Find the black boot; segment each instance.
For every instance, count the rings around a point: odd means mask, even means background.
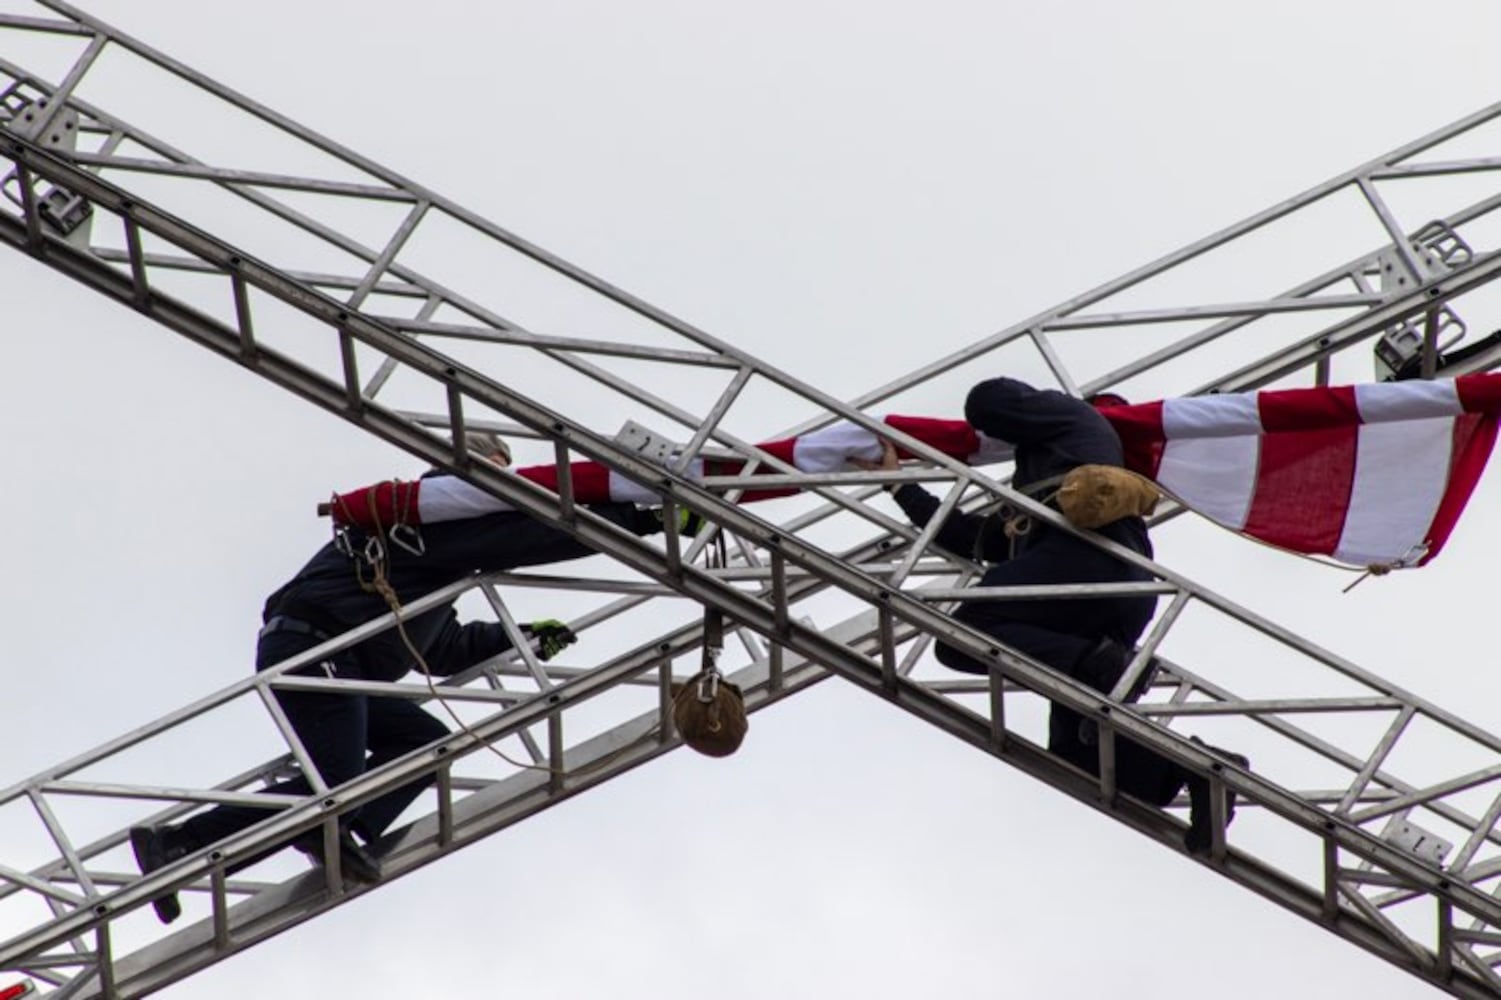
[[[143,875],[149,874],[188,855],[196,848],[188,842],[180,828],[169,825],[155,827],[134,827],[129,832],[129,840],[138,865]],[[176,893],[169,893],[152,900],[152,906],[159,920],[166,925],[174,921],[181,915],[181,905]]]
[[[1161,661],[1153,655],[1148,661],[1145,667],[1126,693],[1123,699],[1126,703],[1133,703],[1139,700],[1146,692],[1155,680],[1161,668]]]
[[[358,843],[348,829],[341,828],[339,835],[339,858],[341,872],[346,879],[366,883],[378,881],[381,876],[380,865],[373,855]],[[323,834],[321,829],[316,829],[293,840],[293,846],[316,864],[324,864]]]
[[[1213,828],[1211,786],[1208,778],[1195,774],[1190,774],[1185,782],[1190,798],[1190,821],[1184,844],[1190,854],[1201,856],[1208,854],[1211,848]],[[1196,735],[1191,741],[1204,747],[1207,751],[1240,768],[1249,770],[1249,759],[1244,755],[1206,744]],[[1233,820],[1235,814],[1236,796],[1234,790],[1227,787],[1225,791],[1225,823],[1227,827]]]

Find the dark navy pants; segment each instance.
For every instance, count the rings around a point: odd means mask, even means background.
[[[953,617],[1072,677],[1085,654],[1105,637],[1130,651],[1151,620],[1157,598],[1151,595],[1120,595],[1082,600],[976,600],[962,603]],[[994,565],[982,576],[978,586],[995,586],[1142,581],[1151,576],[1064,532],[1040,528],[1041,534],[1013,559]],[[1130,740],[1116,740],[1117,784],[1122,791],[1156,805],[1166,805],[1180,792],[1185,776],[1175,764]],[[1055,703],[1050,708],[1048,750],[1093,775],[1099,772],[1097,747],[1079,740],[1081,715]],[[938,660],[952,669],[988,675],[988,666],[941,642],[934,648]]]
[[[275,696],[326,784],[333,787],[449,734],[444,724],[410,700],[351,694],[280,691]],[[345,824],[367,842],[378,838],[433,780],[427,776],[373,800],[343,819]],[[187,820],[181,829],[196,849],[244,829],[270,815],[270,811],[238,805],[221,806]],[[259,640],[256,669],[268,668],[324,641],[314,636],[283,631],[267,633]],[[329,661],[340,679],[361,679],[362,673],[346,651]],[[265,792],[290,795],[308,795],[312,787],[300,776],[267,788]],[[313,676],[325,675],[318,665],[297,672]]]

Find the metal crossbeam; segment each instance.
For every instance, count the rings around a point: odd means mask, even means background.
[[[287,676],[287,671],[392,624],[376,621],[0,792],[0,822],[27,820],[47,846],[45,859],[0,865],[0,969],[31,975],[61,997],[140,996],[358,895],[332,874],[231,879],[228,869],[424,773],[438,778],[423,812],[383,844],[388,881],[670,750],[666,687],[701,648],[698,605],[724,612],[741,647],[730,664],[755,710],[833,673],[1174,849],[1182,821],[1116,795],[1110,767],[1091,779],[1039,750],[1034,734],[1008,725],[1008,703],[1046,697],[1099,720],[1107,759],[1117,737],[1129,735],[1266,811],[1273,836],[1232,828],[1206,865],[1456,996],[1493,996],[1501,907],[1497,902],[1501,769],[1465,767],[1442,779],[1409,779],[1391,763],[1418,722],[1462,753],[1501,754],[1500,739],[1167,568],[1100,542],[1153,576],[1147,589],[1170,596],[1135,666],[1156,652],[1166,666],[1145,702],[1129,709],[954,623],[945,610],[975,570],[881,508],[880,474],[803,475],[736,432],[765,390],[791,397],[808,416],[793,432],[845,419],[897,440],[930,466],[898,477],[939,482],[950,508],[1007,499],[1068,531],[1054,513],[883,425],[870,408],[931,384],[1003,367],[1081,391],[1121,385],[1140,397],[1256,387],[1291,377],[1323,382],[1368,365],[1371,342],[1402,328],[1428,329],[1501,274],[1501,255],[1438,260],[1425,220],[1401,220],[1382,197],[1382,185],[1501,170],[1501,156],[1414,161],[1501,115],[1498,105],[1362,166],[1263,213],[847,403],[647,304],[61,2],[42,0],[56,18],[0,16],[0,32],[73,37],[81,48],[72,70],[56,85],[0,59],[0,241],[591,545],[615,566],[610,578],[563,570],[461,581],[412,608],[474,592],[504,622],[503,588],[567,589],[601,595],[576,628],[621,627],[656,637],[591,667],[542,664],[523,650],[453,679],[447,697],[466,722],[451,738],[336,788],[290,801],[259,795],[258,786],[296,765],[300,752],[271,695],[276,688],[347,685]],[[232,149],[189,153],[76,96],[106,48],[130,54],[280,133],[326,165],[320,175],[243,168]],[[461,431],[491,425],[549,442],[560,462],[583,456],[702,516],[733,543],[731,566],[710,571],[694,562],[709,537],[644,539],[624,533],[571,502],[467,456]],[[1300,211],[1344,198],[1367,227],[1364,250],[1282,247],[1317,277],[1282,290],[1238,272],[1190,302],[1153,289],[1253,233],[1263,237]],[[176,819],[207,802],[259,802],[269,814],[259,825],[144,878],[132,871],[122,827],[100,837],[52,807],[60,801],[166,805],[136,821]],[[182,739],[188,726],[247,706],[264,715],[279,745],[258,745],[233,778],[191,782],[156,773],[99,778],[128,751]],[[568,415],[570,397],[547,374],[581,376],[623,407],[656,415],[687,443],[681,463],[664,469]],[[1188,613],[1213,618],[1234,643],[1258,644],[1298,663],[1309,689],[1264,692],[1231,664],[1180,663],[1177,624]],[[422,248],[459,234],[478,240],[511,280],[464,292],[424,273]],[[1233,719],[1252,759],[1279,762],[1250,773],[1224,765],[1182,734],[1185,721]],[[322,222],[310,206],[318,197],[368,205],[392,226],[378,246]],[[956,681],[928,669],[923,654],[938,637],[994,665],[989,679]],[[696,484],[680,474],[688,458],[708,449],[745,458],[761,474]],[[168,887],[188,890],[191,923],[168,934],[142,916],[145,902]],[[1501,196],[1452,207],[1444,225],[1460,235],[1501,205]],[[802,500],[741,507],[738,492],[774,483],[802,489]],[[1288,833],[1322,862],[1314,882],[1287,875]],[[1092,359],[1102,331],[1137,352],[1124,364]],[[1365,721],[1367,732],[1332,739],[1305,720]],[[1072,586],[1011,596],[1089,598],[1109,588]],[[429,698],[425,685],[360,685],[396,697]],[[1212,347],[1223,375],[1203,384],[1201,359]],[[576,298],[596,308],[581,320],[560,304]],[[47,139],[61,121],[76,123],[67,141]],[[491,371],[526,371],[513,385],[489,377]],[[525,754],[496,764],[491,744]],[[1328,787],[1303,792],[1306,768]],[[1441,363],[1429,334],[1427,367]]]

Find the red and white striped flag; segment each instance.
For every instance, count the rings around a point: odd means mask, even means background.
[[[1151,478],[1193,510],[1233,530],[1296,552],[1325,555],[1353,565],[1412,566],[1425,564],[1440,551],[1479,478],[1492,449],[1501,402],[1501,375],[1481,374],[1445,381],[1412,381],[1180,398],[1101,410],[1122,436],[1128,467]]]
[[[335,495],[330,511],[337,521],[373,530],[400,522],[412,525],[441,522],[513,509],[509,505],[464,480],[448,476],[425,480],[392,480]],[[803,435],[759,444],[759,449],[807,474],[844,471],[850,458],[881,459],[881,441],[873,432],[845,421]],[[883,421],[948,455],[972,465],[982,465],[1010,459],[1012,446],[977,432],[966,421],[890,415]],[[646,505],[660,504],[660,496],[599,462],[574,462],[569,467],[574,496],[579,503],[630,502]],[[734,476],[744,474],[751,464],[737,459],[692,460],[682,474],[696,482],[707,476]],[[517,468],[514,473],[556,493],[559,481],[559,467],[549,464]],[[746,489],[739,502],[754,502],[798,493],[795,487],[776,487],[760,490]],[[753,467],[762,474],[774,474],[782,471],[763,463]],[[902,458],[914,457],[900,450]]]
[[[1192,397],[1101,409],[1123,439],[1127,466],[1157,482],[1189,508],[1229,528],[1294,552],[1325,555],[1356,566],[1420,566],[1438,555],[1488,460],[1501,411],[1501,374],[1477,374],[1450,381],[1414,381]],[[385,483],[340,495],[335,515],[368,528],[400,519],[417,525],[510,509],[503,502],[455,477]],[[875,433],[847,422],[758,446],[803,472],[822,473],[842,470],[850,458],[878,459],[882,448]],[[890,415],[883,422],[960,461],[979,466],[1010,458],[1010,445],[974,431],[965,421]],[[575,498],[580,502],[626,501],[658,503],[657,495],[598,463],[582,462],[571,466]],[[746,466],[737,460],[696,460],[685,472],[690,479],[739,474]],[[517,474],[556,491],[558,477],[555,465],[518,468]],[[742,502],[768,499],[795,491],[780,488],[745,492]]]

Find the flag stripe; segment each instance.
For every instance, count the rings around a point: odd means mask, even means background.
[[[1165,435],[1163,428],[1164,402],[1158,401],[1152,403],[1106,409],[1102,412],[1115,428],[1122,442],[1125,463],[1128,468],[1149,478],[1157,479],[1164,453]]]
[[[1485,413],[1494,415],[1501,412],[1501,374],[1484,373],[1458,376],[1453,383],[1453,389],[1461,401],[1466,412]],[[1432,383],[1436,385],[1448,383]]]
[[[1338,543],[1351,490],[1358,435],[1355,427],[1269,434],[1262,436],[1256,490],[1243,530],[1276,545],[1311,553],[1330,553]]]
[[[1344,531],[1332,555],[1342,561],[1363,565],[1404,557],[1424,543],[1445,491],[1450,465],[1453,420],[1449,418],[1435,418],[1367,425],[1360,430],[1356,472]]]
[[[1493,411],[1482,414],[1468,414],[1455,421],[1454,446],[1453,450],[1455,457],[1450,469],[1448,487],[1428,536],[1428,550],[1417,565],[1422,565],[1434,558],[1443,547],[1478,481],[1493,448],[1497,434],[1497,415]]]
[[[1262,392],[1253,397],[1260,415],[1260,429],[1263,434],[1276,435],[1282,432],[1301,432],[1329,427],[1350,427],[1360,423],[1360,415],[1352,387],[1330,387],[1316,390],[1294,390]]]
[[[984,452],[994,446],[995,439],[985,438],[965,421],[896,415],[887,415],[883,421],[895,429],[910,435],[949,455],[961,458]],[[909,453],[899,448],[899,457],[910,457]],[[880,458],[878,449],[875,458]]]
[[[842,469],[851,456],[873,461],[881,459],[882,449],[879,441],[874,433],[853,423],[842,422],[792,439],[791,458],[792,464],[801,471],[816,473],[833,472]]]
[[[1163,401],[1162,430],[1167,439],[1234,436],[1261,433],[1261,422],[1256,396],[1252,394],[1233,394],[1171,399]]]
[[[1414,382],[1365,384],[1355,387],[1360,420],[1367,424],[1444,416],[1457,416],[1462,412],[1461,397],[1454,382]]]
[[[1253,436],[1224,438],[1194,438],[1168,441],[1163,449],[1155,478],[1166,489],[1196,511],[1234,530],[1243,530],[1255,490],[1258,465],[1259,439]]]

